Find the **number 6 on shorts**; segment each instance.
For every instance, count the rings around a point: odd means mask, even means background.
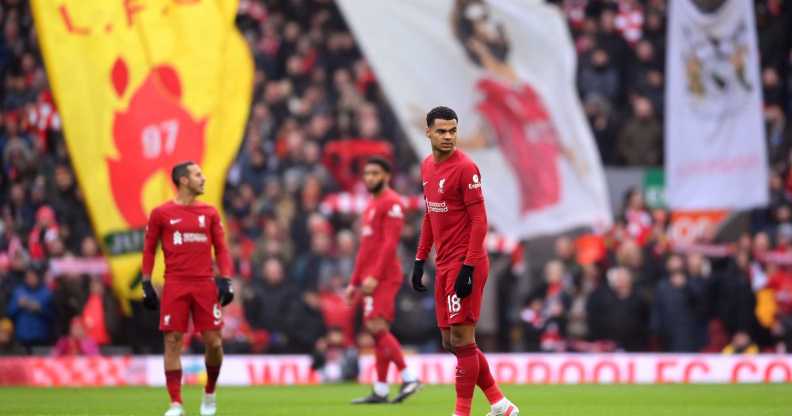
[[[374,308],[374,300],[372,296],[367,296],[363,298],[364,302],[364,316],[368,316],[373,312]]]

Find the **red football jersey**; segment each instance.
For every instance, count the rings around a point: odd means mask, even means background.
[[[213,277],[212,252],[213,245],[219,269],[221,275],[230,277],[232,271],[230,255],[226,245],[222,222],[216,209],[210,205],[200,202],[189,205],[180,205],[171,201],[159,206],[151,212],[146,230],[144,245],[142,274],[151,276],[157,243],[161,241],[165,262],[165,279],[185,279]]]
[[[458,149],[447,159],[437,164],[431,154],[422,163],[421,168],[422,184],[426,207],[426,212],[421,231],[421,238],[416,259],[426,260],[433,242],[436,248],[436,261],[439,266],[462,261],[466,264],[474,265],[487,256],[484,245],[487,228],[486,212],[484,208],[481,175],[477,166],[467,155]]]
[[[391,189],[387,189],[380,195],[369,201],[362,215],[362,220],[360,232],[360,245],[351,281],[352,285],[359,285],[366,278],[371,276],[380,281],[401,281],[402,277],[401,265],[397,255],[397,250],[404,221],[404,208],[401,196]]]

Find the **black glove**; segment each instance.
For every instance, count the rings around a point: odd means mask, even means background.
[[[412,281],[411,279],[413,289],[418,292],[424,292],[428,289],[422,284],[422,278],[424,270],[424,260],[415,260],[412,275]]]
[[[216,285],[218,289],[218,300],[222,306],[225,306],[232,302],[234,298],[234,294],[230,279],[225,277],[217,277],[215,279]]]
[[[153,287],[152,283],[150,279],[142,281],[144,293],[143,302],[144,307],[151,310],[157,310],[159,307],[159,302],[157,294]]]
[[[458,298],[462,299],[470,295],[472,291],[473,287],[473,266],[467,265],[463,265],[460,270],[455,283],[455,292]]]

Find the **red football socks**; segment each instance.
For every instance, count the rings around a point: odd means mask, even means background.
[[[165,375],[166,379],[167,389],[172,403],[182,403],[181,391],[182,369],[172,370],[165,371]]]
[[[385,345],[383,331],[374,335],[375,337],[375,363],[377,375],[377,381],[384,383],[387,381],[387,376],[390,362]]]
[[[220,365],[216,366],[211,366],[206,363],[207,381],[205,388],[205,393],[209,394],[213,394],[215,390],[217,381],[220,371]]]
[[[490,404],[496,403],[504,398],[504,396],[493,377],[487,360],[482,351],[477,348],[476,350],[479,364],[479,372],[477,382],[478,387],[483,391]]]
[[[399,371],[405,370],[406,366],[400,343],[389,331],[381,331],[374,334],[375,342],[375,361],[377,373],[377,378],[379,382],[386,382],[387,378],[388,369],[390,362],[394,363]]]
[[[456,401],[455,414],[459,416],[469,416],[474,392],[479,376],[479,365],[478,349],[476,344],[472,343],[455,349],[454,352],[457,358],[456,377]]]
[[[383,342],[386,347],[388,351],[390,360],[394,363],[399,371],[405,370],[406,366],[402,350],[402,346],[392,333],[388,331],[383,338]]]

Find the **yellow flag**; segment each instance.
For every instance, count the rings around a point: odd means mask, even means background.
[[[95,229],[111,265],[116,293],[126,299],[140,297],[139,280],[144,227],[150,209],[174,196],[169,174],[173,164],[192,159],[201,165],[207,179],[203,200],[220,208],[226,172],[241,143],[252,91],[253,65],[247,45],[233,24],[238,0],[31,0],[35,23],[48,75],[63,122],[68,150]],[[157,274],[163,273],[160,260]]]

